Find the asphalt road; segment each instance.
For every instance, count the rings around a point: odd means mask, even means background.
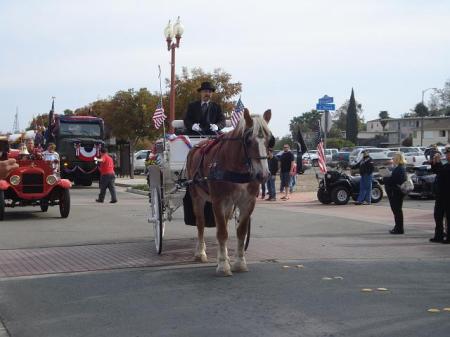
[[[5,277],[0,280],[0,315],[9,336],[232,336],[450,336],[450,312],[450,285],[447,280],[450,270],[450,246],[428,243],[433,228],[432,201],[406,201],[404,206],[407,223],[406,236],[393,236],[386,233],[392,226],[392,216],[386,201],[374,206],[325,206],[309,201],[298,203],[259,203],[252,219],[252,238],[248,252],[250,272],[226,278],[215,277],[213,264],[170,265],[163,267],[113,269],[95,272],[38,275],[27,277]],[[141,196],[119,192],[119,204],[93,204],[97,191],[93,189],[72,190],[72,213],[68,219],[60,219],[55,208],[45,214],[29,208],[8,210],[6,220],[0,225],[0,252],[23,252],[40,247],[63,247],[105,244],[119,247],[123,243],[151,244],[152,232],[145,219],[147,201]],[[177,252],[169,249],[170,243],[184,245],[195,235],[195,229],[182,224],[181,212],[177,212],[166,230],[167,246],[166,256]],[[214,230],[209,228],[207,235],[213,253]],[[429,309],[439,309],[433,314]]]

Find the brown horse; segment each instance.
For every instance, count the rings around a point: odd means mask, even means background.
[[[232,275],[232,270],[236,272],[243,272],[248,270],[244,254],[244,241],[247,233],[251,215],[255,206],[259,185],[267,180],[268,174],[267,150],[269,143],[273,138],[267,124],[272,116],[270,110],[266,111],[263,116],[250,116],[249,110],[245,109],[244,116],[234,130],[222,135],[214,141],[206,141],[193,148],[188,155],[186,169],[188,179],[192,182],[189,188],[198,231],[198,240],[195,254],[196,258],[203,262],[207,262],[207,258],[204,237],[205,218],[204,211],[206,202],[211,202],[216,226],[216,234],[218,242],[217,266],[216,273],[227,276]],[[235,208],[239,208],[239,224],[237,228],[237,237],[238,241],[235,261],[231,270],[227,249],[227,241],[228,237],[227,224]]]

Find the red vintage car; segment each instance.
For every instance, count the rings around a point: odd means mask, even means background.
[[[47,211],[49,206],[54,206],[59,205],[61,218],[67,218],[70,212],[70,193],[71,183],[69,180],[60,178],[58,170],[58,165],[52,161],[45,160],[40,156],[24,155],[20,154],[18,150],[10,150],[8,156],[17,160],[19,167],[11,172],[7,178],[0,180],[0,220],[4,220],[5,207],[35,206],[39,206],[43,212]]]

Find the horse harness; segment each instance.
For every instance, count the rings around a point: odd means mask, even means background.
[[[243,137],[224,137],[224,133],[212,141],[201,146],[197,145],[195,147],[200,148],[201,154],[201,159],[193,177],[191,183],[206,183],[206,181],[221,181],[235,183],[248,183],[252,181],[257,180],[257,176],[255,175],[252,163],[252,159],[259,160],[263,160],[269,158],[266,156],[259,156],[252,158],[249,154],[248,148],[250,144],[250,138],[254,128],[249,128],[244,131]],[[225,141],[241,141],[244,151],[245,159],[246,172],[238,172],[221,169],[216,159],[217,154],[220,150]],[[202,170],[206,154],[214,148],[219,143],[219,147],[216,151],[214,159],[209,167],[210,169],[208,176],[205,176]],[[270,143],[274,142],[273,136],[271,135]]]

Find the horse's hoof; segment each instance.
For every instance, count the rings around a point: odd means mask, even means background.
[[[203,263],[207,263],[208,261],[207,255],[205,254],[198,254],[200,255],[195,255],[195,261],[197,261]]]
[[[233,272],[248,272],[248,268],[246,262],[241,260],[242,261],[237,261],[233,264],[232,269]]]
[[[219,263],[219,264],[216,269],[216,275],[221,276],[232,276],[232,272],[230,266],[228,262],[224,262],[226,263]]]

